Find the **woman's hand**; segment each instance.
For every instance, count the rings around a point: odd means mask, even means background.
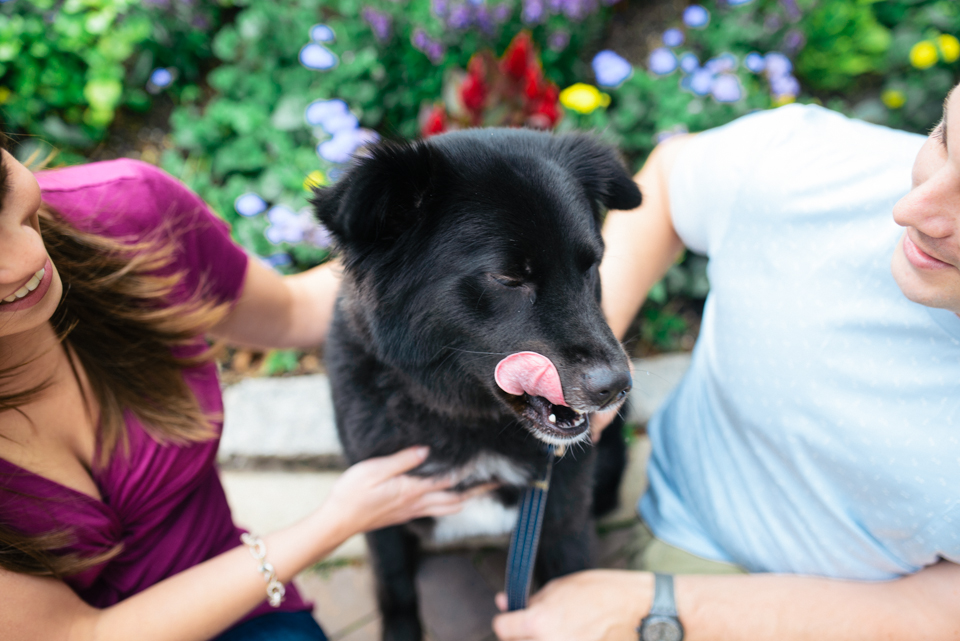
[[[533,596],[527,609],[499,615],[493,621],[493,629],[501,641],[637,641],[637,626],[650,609],[653,592],[653,574],[618,570],[590,570],[555,579]],[[506,596],[501,592],[497,597],[497,604],[501,611],[506,609]]]
[[[427,516],[442,516],[460,511],[464,501],[490,490],[493,485],[482,485],[463,493],[446,491],[456,483],[454,476],[425,478],[404,474],[422,463],[428,457],[429,447],[421,446],[408,448],[389,456],[365,460],[350,467],[337,481],[329,497],[320,510],[327,518],[338,520],[354,533],[369,531]]]

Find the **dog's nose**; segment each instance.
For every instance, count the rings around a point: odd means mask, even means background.
[[[632,386],[632,379],[629,369],[615,369],[608,367],[595,367],[586,371],[583,377],[583,391],[589,400],[598,406],[602,407],[622,399],[630,390]]]

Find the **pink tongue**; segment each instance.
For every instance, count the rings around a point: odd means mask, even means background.
[[[506,357],[498,363],[495,372],[495,379],[497,384],[501,389],[509,394],[518,395],[525,393],[532,396],[539,396],[545,398],[552,404],[566,406],[559,376],[556,367],[549,359],[542,355],[534,352],[519,352]]]

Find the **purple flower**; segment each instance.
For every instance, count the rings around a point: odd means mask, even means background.
[[[777,52],[768,52],[765,57],[766,69],[766,73],[770,79],[788,75],[792,70],[792,62],[784,54]]]
[[[447,0],[432,0],[431,4],[434,15],[438,17],[438,18],[442,18],[446,16],[448,11],[448,4]]]
[[[752,72],[758,74],[764,71],[766,64],[764,57],[760,54],[756,52],[751,52],[744,58],[744,66]]]
[[[713,73],[718,74],[716,73],[730,72],[736,69],[738,62],[736,57],[730,53],[724,53],[708,61],[704,66],[707,69]]]
[[[542,0],[524,0],[521,15],[522,21],[527,24],[535,24],[540,22],[544,15],[544,8]]]
[[[266,214],[270,224],[264,232],[264,234],[268,241],[276,245],[284,242],[291,243],[298,243],[303,240],[306,224],[312,224],[312,219],[304,216],[283,205],[278,205],[271,208]]]
[[[458,29],[467,29],[472,23],[472,16],[468,7],[464,5],[456,5],[451,9],[447,23],[451,28]]]
[[[563,11],[564,0],[547,0],[547,7],[552,14],[557,14]]]
[[[486,0],[468,0],[468,3],[476,7],[478,7],[484,4]]]
[[[731,103],[740,100],[743,94],[743,91],[737,76],[729,73],[723,73],[715,77],[711,86],[711,93],[718,102],[725,103]]]
[[[701,96],[706,95],[710,92],[713,84],[714,74],[705,69],[699,69],[687,77],[689,80],[689,90],[696,94]]]
[[[678,64],[677,58],[671,50],[667,48],[661,47],[653,51],[650,55],[648,64],[650,70],[659,75],[666,75],[673,72],[677,68]]]
[[[355,130],[360,126],[357,117],[353,114],[348,112],[340,114],[332,114],[326,117],[321,124],[322,128],[329,134],[334,135],[343,131],[350,131]]]
[[[695,54],[687,52],[680,57],[679,63],[682,70],[686,73],[692,73],[700,67],[699,60]]]
[[[629,62],[611,50],[603,50],[594,57],[592,63],[592,67],[597,80],[597,85],[605,87],[617,87],[632,75],[633,69]]]
[[[476,26],[489,35],[494,32],[494,25],[490,10],[487,6],[483,5],[475,8],[474,15],[474,19]]]
[[[512,14],[512,7],[506,3],[502,3],[495,6],[492,11],[493,19],[496,23],[501,24],[507,22],[510,18]]]
[[[435,64],[441,62],[445,53],[445,49],[442,43],[431,38],[427,34],[422,28],[417,28],[411,36],[411,42],[415,48],[422,52]]]
[[[800,91],[800,86],[798,80],[794,77],[790,75],[772,77],[770,83],[772,92],[775,97],[790,96],[797,96]]]
[[[304,67],[311,69],[325,71],[334,68],[338,62],[337,56],[325,47],[319,44],[311,42],[303,47],[300,51],[299,56],[299,60]]]
[[[749,3],[755,1],[753,0],[727,0],[728,4],[732,6],[739,6],[749,4]]]
[[[706,8],[700,5],[690,5],[683,11],[683,21],[688,27],[695,28],[703,28],[707,26],[710,19],[710,15]]]
[[[365,7],[361,12],[362,17],[370,26],[373,31],[376,38],[382,42],[389,40],[392,28],[392,22],[390,16],[384,12],[379,11],[370,7]]]
[[[376,133],[366,129],[347,129],[337,131],[332,138],[319,144],[317,148],[318,155],[328,161],[339,164],[348,162],[359,147],[375,141],[379,138]]]
[[[335,33],[328,25],[322,24],[317,24],[310,28],[310,37],[314,42],[323,43],[331,43],[335,41]]]
[[[236,197],[234,204],[234,208],[239,215],[246,217],[251,217],[259,214],[266,210],[268,204],[257,194],[252,192],[248,192]]]
[[[311,126],[324,126],[324,122],[329,118],[335,117],[349,113],[349,107],[345,102],[339,99],[331,100],[318,100],[309,104],[305,111],[305,120]]]
[[[793,21],[799,20],[802,16],[802,13],[795,0],[781,0],[781,2],[789,19]]]
[[[443,60],[445,53],[445,49],[443,45],[436,41],[431,41],[427,46],[424,52],[431,61],[435,64],[439,64]]]
[[[565,30],[558,30],[552,33],[551,33],[547,40],[548,46],[551,50],[558,51],[564,50],[568,45],[570,41],[570,34]]]
[[[579,21],[595,11],[597,7],[596,0],[563,0],[563,13],[572,20]]]
[[[682,45],[685,39],[685,37],[682,31],[676,28],[670,28],[665,31],[662,36],[663,44],[669,47],[676,47]]]
[[[305,240],[316,247],[321,248],[326,248],[330,246],[332,242],[332,236],[329,231],[323,224],[315,223],[310,229],[305,232]]]
[[[779,30],[782,26],[782,22],[778,15],[770,14],[765,18],[764,23],[764,29],[769,32],[775,32]]]
[[[802,49],[806,42],[806,38],[802,32],[796,29],[792,29],[784,36],[784,47],[788,52],[795,53],[801,49]]]

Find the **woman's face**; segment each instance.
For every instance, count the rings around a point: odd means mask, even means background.
[[[40,189],[32,173],[7,152],[2,150],[2,164],[5,171],[5,192],[0,203],[0,339],[38,328],[51,318],[61,298],[62,286],[59,276],[49,259],[40,234],[38,212],[40,205]]]
[[[944,107],[944,118],[928,138],[915,160],[912,177],[913,189],[895,205],[893,213],[895,222],[906,228],[894,254],[891,265],[893,276],[904,294],[911,300],[929,307],[944,308],[960,314],[960,92],[955,88],[948,97]]]

